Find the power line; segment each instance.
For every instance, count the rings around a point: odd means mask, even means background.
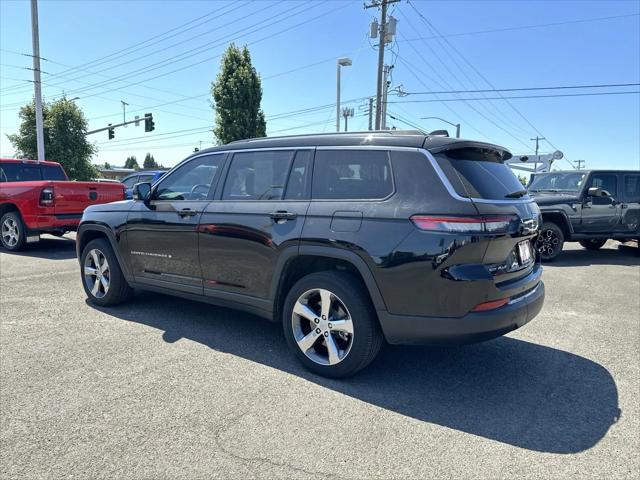
[[[484,80],[491,88],[495,89],[495,87],[466,57],[447,39],[441,36],[442,35],[417,9],[410,0],[406,1],[427,26],[428,24],[434,32],[439,36],[443,38],[446,43],[464,60],[466,64],[470,66],[478,76]],[[533,125],[531,121],[507,99],[503,100],[531,127],[532,127],[539,136],[547,138]],[[559,150],[551,141],[547,139],[547,143],[556,150]],[[573,164],[566,156],[562,157],[573,166]]]
[[[453,33],[442,35],[436,35],[432,36],[403,39],[403,41],[410,42],[415,41],[436,39],[437,38],[448,38],[481,34],[509,31],[516,31],[554,26],[558,26],[608,20],[619,19],[623,18],[636,17],[640,15],[640,13],[632,13],[634,14],[629,14],[583,19],[570,20],[550,23],[519,26],[506,27],[500,28],[466,32]]]
[[[473,98],[475,97],[465,98],[439,99],[417,100],[394,101],[388,102],[393,104],[414,103],[450,102],[463,101],[463,102],[472,101],[481,101],[490,99],[495,100],[518,99],[554,98],[559,97],[599,96],[635,94],[640,94],[640,91],[623,91],[621,92],[600,92],[584,93],[562,94],[537,95],[523,96],[506,96],[483,98]]]
[[[606,88],[610,88],[636,86],[640,86],[640,83],[621,83],[617,84],[604,84],[582,85],[570,85],[541,87],[526,87],[512,88],[490,89],[466,90],[432,91],[422,92],[403,92],[403,94],[410,95],[450,94],[465,93],[479,93],[527,91],[553,90],[570,89],[583,89]]]

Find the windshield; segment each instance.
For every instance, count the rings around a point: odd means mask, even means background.
[[[537,175],[534,177],[528,189],[533,192],[544,191],[553,191],[551,192],[566,191],[577,192],[583,186],[583,182],[586,175],[585,173],[575,172],[560,172],[556,173]]]

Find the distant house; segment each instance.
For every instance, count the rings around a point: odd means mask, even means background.
[[[131,173],[135,172],[134,169],[114,167],[107,169],[102,167],[98,167],[98,171],[99,170],[103,178],[114,179],[119,181]]]

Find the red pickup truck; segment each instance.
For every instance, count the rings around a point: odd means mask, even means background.
[[[59,236],[76,229],[84,210],[87,206],[121,200],[125,198],[125,186],[118,183],[84,182],[69,181],[61,165],[56,162],[8,159],[0,159],[0,240],[3,247],[12,251],[19,250],[26,243],[39,242],[40,234],[47,233]]]

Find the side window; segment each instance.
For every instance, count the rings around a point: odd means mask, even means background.
[[[617,196],[617,180],[616,175],[608,174],[596,174],[598,173],[592,175],[590,182],[589,188],[593,187],[597,187],[607,191],[613,196]]]
[[[11,182],[16,181],[18,170],[18,164],[9,162],[0,165],[0,182]]]
[[[153,181],[154,175],[140,175],[138,178],[137,183],[153,183]]]
[[[224,154],[216,154],[198,157],[184,164],[161,181],[155,190],[154,199],[159,200],[206,200],[222,160]]]
[[[312,156],[313,154],[311,150],[299,150],[296,154],[289,176],[285,193],[284,198],[290,200],[308,199],[308,181],[310,173]]]
[[[125,188],[133,188],[133,187],[137,182],[138,184],[138,176],[134,176],[124,179],[122,183],[127,187]]]
[[[43,179],[47,180],[58,181],[64,181],[68,180],[61,166],[42,165]]]
[[[222,200],[281,200],[284,192],[286,179],[293,156],[295,152],[290,150],[274,151],[267,151],[239,152],[234,154],[231,163],[227,176],[222,195]]]
[[[623,189],[624,195],[624,200],[628,202],[640,202],[640,175],[631,174],[629,175],[624,175],[623,179],[624,185]]]
[[[314,199],[382,199],[393,193],[393,183],[390,163],[388,153],[382,150],[317,150],[315,157],[312,194]]]

